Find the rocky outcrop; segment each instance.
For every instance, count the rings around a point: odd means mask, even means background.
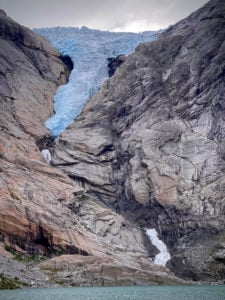
[[[172,257],[168,265],[179,276],[196,280],[224,280],[225,264],[224,266],[225,212],[224,189],[225,184],[224,161],[224,130],[225,58],[225,5],[223,0],[211,0],[202,8],[163,33],[157,41],[139,45],[134,54],[128,56],[112,78],[106,81],[96,96],[88,103],[80,116],[56,141],[54,148],[52,162],[65,172],[76,183],[84,188],[84,196],[78,211],[86,211],[85,207],[91,201],[106,205],[116,212],[122,214],[125,221],[138,226],[157,229],[160,237],[169,247]],[[87,219],[82,218],[84,226],[89,227]]]
[[[123,285],[127,286],[132,285],[156,285],[169,284],[167,285],[176,284],[185,284],[185,282],[162,269],[160,273],[158,267],[152,267],[151,270],[133,268],[132,265],[123,266],[119,260],[115,261],[112,257],[104,258],[95,257],[91,256],[87,257],[76,255],[77,256],[63,255],[60,257],[56,257],[40,264],[39,268],[48,275],[56,284],[60,284],[66,286],[119,286]]]
[[[125,62],[126,56],[124,55],[120,55],[116,57],[112,57],[108,58],[108,73],[109,77],[113,76],[115,73],[115,72],[121,64]]]

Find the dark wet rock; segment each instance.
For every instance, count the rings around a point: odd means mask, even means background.
[[[120,55],[114,58],[115,57],[112,57],[108,58],[108,73],[109,77],[113,76],[116,71],[121,65],[122,64],[125,62],[126,56],[124,55]]]
[[[61,55],[60,58],[65,65],[67,66],[68,70],[68,76],[72,70],[74,66],[72,59],[71,60],[70,56],[66,55]]]

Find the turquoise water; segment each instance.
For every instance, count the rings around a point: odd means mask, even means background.
[[[46,289],[35,289],[13,290],[12,291],[6,290],[0,291],[0,300],[178,300],[225,300],[225,286],[161,286],[163,287],[155,286],[150,287],[120,287],[86,288],[68,288]]]

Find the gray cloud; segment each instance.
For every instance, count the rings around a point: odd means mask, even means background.
[[[105,0],[30,0],[0,0],[0,8],[5,10],[7,14],[22,24],[31,28],[36,27],[71,26],[80,26],[84,25],[92,28],[96,28],[104,30],[110,30],[139,31],[163,28],[180,20],[207,2],[207,0],[131,0],[113,0],[109,1]]]

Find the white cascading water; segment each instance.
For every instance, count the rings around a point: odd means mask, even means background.
[[[155,264],[165,266],[167,262],[171,257],[169,252],[168,251],[166,244],[158,238],[158,234],[156,230],[154,229],[146,229],[146,233],[150,239],[152,244],[159,250],[159,253],[155,256],[154,263]]]
[[[43,149],[41,152],[45,160],[49,165],[51,161],[51,155],[49,150],[47,149]]]
[[[55,107],[54,105],[55,114],[45,122],[46,127],[51,131],[53,136],[57,136],[66,129],[67,126],[73,122],[76,117],[80,114],[85,104],[97,91],[103,82],[108,77],[107,58],[112,57],[116,57],[121,54],[127,55],[134,51],[137,45],[143,42],[155,40],[158,32],[152,31],[137,34],[135,33],[120,33],[95,30],[89,29],[85,27],[80,28],[74,28],[54,27],[56,28],[36,29],[33,30],[46,38],[64,55],[70,56],[73,62],[74,66],[70,76],[69,81],[66,85],[59,87],[55,96]]]

